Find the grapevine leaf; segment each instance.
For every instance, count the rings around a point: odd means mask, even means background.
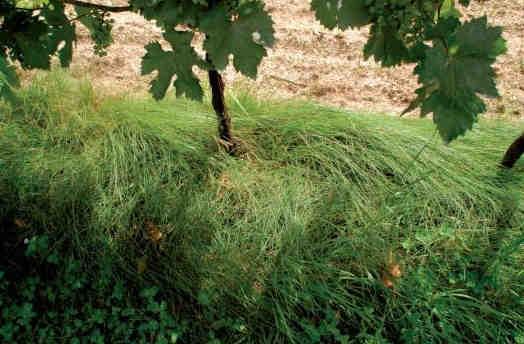
[[[104,56],[107,54],[106,50],[113,42],[112,34],[111,34],[113,22],[111,19],[107,18],[107,13],[101,11],[89,9],[81,6],[76,6],[75,9],[81,23],[88,29],[91,39],[94,43],[93,48],[96,55],[100,56]]]
[[[142,75],[146,75],[158,70],[158,75],[151,83],[151,92],[154,98],[158,100],[163,98],[175,74],[177,79],[174,83],[177,97],[185,94],[189,98],[201,101],[203,97],[203,92],[198,79],[194,74],[192,69],[193,65],[202,65],[202,62],[191,45],[193,34],[189,32],[184,32],[175,31],[164,34],[164,38],[169,42],[173,49],[172,51],[165,51],[158,42],[153,42],[146,46],[146,54],[143,58],[142,63]]]
[[[408,109],[412,109],[415,104],[422,103],[422,114],[433,113],[435,122],[443,139],[448,142],[463,134],[472,127],[479,114],[486,111],[486,106],[477,94],[493,97],[498,96],[495,80],[495,73],[492,66],[497,56],[505,51],[505,43],[501,36],[502,32],[500,28],[488,26],[486,18],[482,17],[465,23],[457,28],[455,32],[442,35],[442,28],[457,26],[457,22],[451,26],[447,25],[440,28],[432,48],[426,50],[426,57],[415,70],[423,87],[416,92],[420,95]]]
[[[22,67],[32,69],[30,68],[49,69],[50,67],[50,58],[47,46],[46,35],[47,37],[47,24],[41,21],[34,21],[27,24],[23,31],[14,33],[14,38],[16,42],[16,56],[21,63]]]
[[[472,20],[464,24],[457,32],[457,43],[459,47],[458,55],[463,56],[473,56],[484,59],[490,62],[494,62],[497,57],[507,51],[506,42],[502,36],[502,28],[490,26],[487,21],[487,17],[483,16]]]
[[[186,24],[196,26],[199,13],[204,9],[197,4],[190,1],[185,1],[181,2],[177,1],[161,0],[133,0],[129,2],[134,8],[138,9],[145,18],[149,20],[155,20],[158,25],[163,28],[168,30],[179,24]]]
[[[339,15],[339,27],[342,29],[346,29],[349,27],[361,27],[366,25],[370,23],[370,15],[367,8],[366,9],[365,0],[343,0]]]
[[[424,86],[416,90],[417,97],[413,100],[407,108],[402,112],[401,116],[413,111],[421,106],[428,97],[430,95],[437,89],[438,89],[438,87],[434,82],[434,84],[426,86]],[[428,113],[424,114],[422,115],[426,115]]]
[[[442,91],[452,97],[460,89],[464,89],[472,93],[480,93],[492,97],[498,96],[495,80],[495,73],[492,67],[496,57],[505,51],[505,44],[501,36],[501,29],[487,26],[486,18],[480,18],[469,22],[458,28],[455,35],[450,35],[446,46],[438,42],[432,48],[427,50],[426,58],[418,72],[420,81],[425,84],[437,81]]]
[[[73,43],[75,40],[75,30],[73,25],[64,25],[60,27],[56,27],[51,31],[50,36],[51,51],[55,51],[58,50],[59,58],[62,67],[69,67],[73,56]],[[63,43],[62,47],[59,46]]]
[[[69,67],[73,54],[73,43],[76,37],[74,27],[65,14],[65,8],[62,2],[56,1],[51,1],[50,6],[46,6],[42,11],[42,15],[50,26],[48,29],[48,52],[51,56],[58,51],[60,62],[63,67]]]
[[[272,46],[274,42],[274,36],[273,21],[261,4],[253,2],[247,2],[240,6],[238,10],[238,15],[231,19],[225,5],[219,5],[210,11],[201,21],[201,30],[206,33],[206,39],[204,43],[204,47],[214,65],[218,69],[223,69],[228,65],[230,55],[234,56],[233,64],[236,70],[247,76],[255,78],[257,74],[258,67],[262,60],[267,54],[266,47]]]
[[[400,64],[403,60],[409,58],[409,52],[395,30],[387,26],[386,26],[376,24],[372,26],[369,39],[364,48],[364,55],[366,59],[370,58],[372,56],[374,57],[375,61],[380,62],[386,67]]]
[[[338,22],[338,10],[337,6],[338,6],[336,1],[324,0],[314,0],[310,3],[313,11],[314,9],[317,20],[319,20],[322,25],[329,29],[333,29],[337,26]]]
[[[447,17],[439,20],[436,25],[432,26],[428,28],[426,36],[428,40],[439,39],[445,41],[450,37],[455,34],[456,30],[461,24],[458,18],[452,17]]]
[[[449,17],[459,18],[461,15],[460,11],[455,7],[455,1],[453,0],[444,0],[440,9],[440,18],[451,18]]]
[[[350,27],[360,27],[369,24],[371,19],[365,0],[313,0],[311,3],[312,10],[314,10],[317,19],[327,28],[332,29],[338,26],[340,28],[344,30]]]
[[[38,15],[27,15],[23,18],[19,18],[18,14],[7,19],[4,23],[7,27],[13,27],[14,31],[13,36],[15,44],[11,48],[10,56],[20,61],[22,67],[30,69],[34,68],[45,69],[50,69],[51,56],[58,52],[59,58],[62,66],[67,67],[72,59],[73,44],[75,37],[75,30],[65,14],[65,7],[61,2],[56,1],[47,2]]]
[[[443,140],[447,143],[452,141],[469,130],[473,129],[473,124],[477,122],[479,113],[485,112],[486,107],[483,101],[477,96],[473,94],[464,92],[451,98],[439,91],[436,91],[422,103],[422,114],[433,113],[433,119]]]

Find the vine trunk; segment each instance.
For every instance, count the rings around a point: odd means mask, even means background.
[[[217,117],[218,125],[219,141],[229,154],[234,155],[236,148],[236,144],[232,132],[232,121],[227,108],[225,100],[225,84],[221,74],[218,70],[212,68],[208,72],[209,81],[212,94],[212,104]]]
[[[518,138],[517,138],[507,151],[501,163],[502,166],[508,168],[512,168],[523,154],[524,154],[524,133]]]

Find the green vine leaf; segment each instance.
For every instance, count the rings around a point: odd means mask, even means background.
[[[505,42],[502,37],[502,29],[489,26],[486,17],[481,17],[465,23],[461,25],[457,24],[448,27],[458,26],[455,32],[435,35],[434,46],[426,50],[426,58],[420,63],[415,72],[419,77],[419,81],[423,86],[417,92],[420,96],[414,101],[422,106],[422,115],[433,113],[435,122],[441,135],[445,142],[450,142],[470,129],[478,119],[478,115],[486,111],[486,106],[478,94],[490,97],[495,97],[499,95],[495,80],[496,75],[492,66],[496,58],[506,50]],[[413,108],[415,103],[409,107]]]
[[[76,6],[75,9],[80,22],[88,29],[91,39],[94,43],[93,48],[96,55],[101,56],[107,55],[106,49],[113,43],[112,32],[113,24],[113,20],[109,18],[107,13],[78,6]]]
[[[131,0],[130,4],[135,8],[148,20],[155,20],[158,26],[168,30],[173,28],[179,24],[186,24],[194,27],[197,26],[198,18],[206,8],[201,4],[196,2],[188,1],[150,0]]]
[[[364,48],[364,57],[367,59],[373,56],[376,62],[381,62],[384,67],[394,66],[399,64],[409,57],[409,52],[403,41],[401,39],[396,31],[389,26],[373,25],[370,33],[370,37]]]
[[[240,6],[238,10],[238,14],[232,19],[228,10],[225,5],[220,5],[213,9],[201,21],[200,29],[206,34],[206,39],[204,43],[204,48],[208,54],[214,66],[218,69],[223,70],[228,64],[230,55],[234,56],[233,64],[236,70],[249,77],[256,78],[258,67],[262,60],[267,54],[266,47],[272,46],[274,42],[274,35],[273,22],[268,13],[264,10],[263,5],[257,2],[247,2]]]
[[[435,91],[422,104],[421,111],[424,116],[429,113],[433,113],[433,121],[436,125],[439,132],[444,142],[448,143],[472,129],[474,124],[478,119],[478,114],[482,113],[486,111],[485,103],[476,95],[468,92],[463,91],[457,92],[452,98],[440,91]]]
[[[365,0],[312,0],[311,5],[312,10],[315,11],[316,18],[325,26],[330,29],[337,27],[344,30],[352,26],[352,28],[365,26],[371,22],[371,16]]]
[[[186,95],[188,98],[201,101],[203,97],[203,91],[200,85],[199,80],[192,70],[194,65],[205,67],[204,63],[197,54],[191,45],[193,37],[193,33],[187,32],[172,31],[164,34],[164,38],[169,42],[173,50],[169,51],[164,51],[159,42],[153,42],[146,46],[146,54],[142,60],[142,75],[146,75],[158,71],[156,78],[151,83],[150,91],[156,100],[164,98],[173,78],[176,76],[176,80],[174,84],[177,96]]]
[[[47,45],[49,54],[54,54],[58,52],[59,59],[62,67],[69,67],[73,54],[73,44],[76,38],[75,29],[74,25],[70,22],[65,13],[65,8],[62,2],[56,1],[50,1],[48,5],[42,10],[42,15],[47,23],[49,24]]]
[[[46,69],[50,69],[50,56],[46,38],[48,31],[48,25],[44,22],[40,20],[30,21],[25,27],[23,31],[15,32],[13,36],[16,44],[13,48],[12,54],[19,60],[23,68],[32,69],[30,68]]]

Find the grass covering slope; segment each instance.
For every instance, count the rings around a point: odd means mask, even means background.
[[[429,121],[352,114],[304,103],[272,102],[244,96],[231,102],[236,133],[245,146],[242,158],[232,158],[218,150],[214,138],[216,122],[208,105],[181,100],[104,99],[86,83],[74,81],[59,73],[41,76],[22,91],[23,104],[17,109],[3,108],[0,114],[0,213],[3,236],[14,242],[45,236],[48,256],[57,252],[64,261],[76,261],[91,281],[97,281],[106,267],[112,267],[108,283],[123,283],[130,292],[155,285],[179,326],[181,342],[268,343],[384,343],[395,342],[418,343],[511,343],[524,341],[523,166],[522,162],[512,171],[501,171],[496,164],[520,129],[502,122],[485,121],[472,133],[449,146],[442,145]],[[63,341],[95,332],[103,338],[113,338],[108,327],[94,325],[79,332],[53,332]],[[19,329],[21,339],[44,322],[33,319]],[[128,340],[155,342],[154,329],[149,337],[135,337]],[[3,260],[0,270],[14,270]]]

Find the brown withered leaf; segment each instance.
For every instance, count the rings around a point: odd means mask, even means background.
[[[394,288],[394,284],[390,277],[386,275],[383,275],[382,280],[382,281],[385,287],[390,289]]]
[[[395,278],[399,278],[402,276],[402,272],[399,264],[395,263],[394,263],[390,265],[388,270],[390,275]]]
[[[164,235],[158,226],[153,223],[148,221],[146,224],[147,233],[148,237],[153,243],[158,244],[163,240],[164,236]]]
[[[20,219],[16,219],[15,218],[14,223],[19,229],[24,229],[28,227],[28,225],[24,220]]]
[[[264,288],[262,284],[258,281],[255,281],[253,284],[253,288],[256,293],[258,294],[262,294],[264,292]]]

